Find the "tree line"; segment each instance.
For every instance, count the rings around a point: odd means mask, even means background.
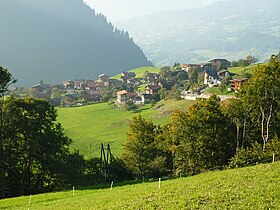
[[[127,134],[127,143],[124,145],[125,151],[123,158],[127,166],[133,173],[137,177],[158,177],[166,175],[194,175],[208,170],[221,169],[232,167],[239,167],[272,161],[273,152],[277,158],[280,158],[280,142],[278,138],[280,131],[280,61],[278,56],[272,56],[268,64],[258,67],[250,78],[236,95],[236,99],[221,101],[217,96],[213,96],[207,100],[203,100],[199,101],[185,111],[173,111],[171,122],[161,126],[156,125],[140,116],[134,117],[129,127]]]

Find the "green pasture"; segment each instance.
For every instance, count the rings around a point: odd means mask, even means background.
[[[241,75],[245,73],[247,73],[252,74],[253,70],[259,66],[260,65],[264,65],[262,64],[257,64],[253,65],[244,67],[232,67],[228,69],[228,71],[235,74],[240,76]]]
[[[140,114],[145,118],[152,121],[157,124],[164,124],[170,121],[172,109],[185,109],[195,102],[186,100],[178,101],[168,101],[163,101],[159,103],[154,108],[149,105],[143,106],[136,110],[130,111],[117,110],[114,106],[107,103],[102,103],[80,107],[66,108],[58,108],[58,121],[61,123],[65,130],[66,135],[73,139],[71,147],[79,150],[88,158],[100,155],[100,143],[110,143],[113,155],[118,156],[122,154],[122,145],[126,140],[126,133],[129,123],[133,116]]]
[[[142,78],[144,77],[144,73],[147,71],[151,73],[158,73],[160,72],[160,68],[156,67],[139,67],[141,68],[138,68],[134,69],[128,71],[130,72],[134,72],[136,74],[136,78]],[[112,77],[110,78],[119,79],[120,79],[121,75],[122,74],[118,74]]]
[[[159,184],[157,179],[139,184],[132,184],[124,186],[119,186],[116,182],[110,190],[110,184],[107,185],[108,189],[97,189],[91,188],[78,189],[73,192],[72,188],[67,191],[37,195],[32,196],[31,201],[29,196],[0,200],[0,209],[30,210],[53,209],[59,210],[70,209],[96,210],[107,209],[255,209],[279,209],[280,205],[280,162],[270,164],[258,165],[257,166],[238,169],[204,173],[196,176],[163,181]]]

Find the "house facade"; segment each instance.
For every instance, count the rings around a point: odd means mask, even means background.
[[[145,88],[145,92],[146,94],[150,94],[155,95],[153,94],[158,94],[158,91],[162,88],[160,86],[156,85],[147,85]]]
[[[234,79],[230,81],[231,83],[231,90],[236,91],[238,91],[242,86],[244,82],[248,80],[248,78],[241,78],[239,79]]]
[[[206,70],[204,73],[204,85],[208,85],[210,87],[218,85],[222,82],[219,81],[219,77],[216,70]]]
[[[125,103],[130,100],[133,100],[137,95],[137,94],[133,92],[129,92],[125,90],[120,90],[122,91],[118,91],[117,94],[117,102],[120,103]]]

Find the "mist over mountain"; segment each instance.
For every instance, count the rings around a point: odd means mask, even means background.
[[[172,0],[174,1],[168,0],[111,0],[83,0],[88,4],[97,11],[103,13],[114,23],[117,21],[125,20],[141,16],[152,14],[161,11],[177,11],[179,7],[182,9],[197,8],[205,6],[206,3],[210,3],[214,1],[221,1],[219,0]]]
[[[1,28],[0,39],[0,65],[8,68],[19,81],[20,85],[31,85],[42,80],[45,82],[61,82],[62,80],[86,78],[87,79],[96,79],[99,74],[104,73],[113,75],[122,71],[142,66],[150,66],[153,64],[148,61],[141,49],[132,40],[127,33],[116,29],[112,24],[107,22],[106,18],[102,15],[97,14],[84,4],[82,0],[1,0],[0,13],[0,24]]]
[[[160,12],[156,14],[139,18],[135,18],[128,21],[119,22],[118,26],[128,31],[132,36],[134,40],[144,51],[148,58],[158,65],[171,65],[177,62],[183,63],[186,62],[199,62],[206,61],[214,57],[224,57],[230,60],[241,58],[249,54],[256,56],[261,60],[265,60],[273,53],[277,53],[280,49],[280,0],[229,0],[215,3],[204,8],[183,10],[175,12]]]

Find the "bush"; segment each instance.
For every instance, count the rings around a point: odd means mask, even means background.
[[[230,168],[241,167],[256,165],[258,163],[262,162],[264,155],[263,149],[262,145],[256,142],[250,146],[252,147],[245,149],[246,148],[242,148],[238,150],[233,158],[231,158],[231,161],[229,165]]]
[[[263,145],[259,143],[255,142],[252,146],[246,149],[242,148],[241,149],[237,151],[236,155],[232,158],[231,157],[231,161],[229,165],[230,168],[241,167],[250,166],[255,165],[259,163],[267,163],[272,162],[273,154],[273,152],[275,156],[275,160],[280,160],[280,142],[277,136],[273,138],[273,140],[267,143],[265,149],[263,149]]]

